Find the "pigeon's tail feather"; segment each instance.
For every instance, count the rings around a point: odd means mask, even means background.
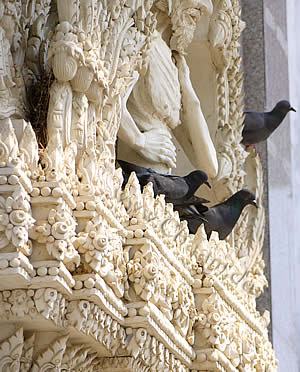
[[[122,187],[123,191],[125,187],[128,182],[129,178],[129,175],[127,174],[122,170],[123,180]]]
[[[206,199],[195,196],[193,196],[187,199],[183,199],[173,200],[167,201],[174,204],[174,206],[181,206],[181,207],[193,205],[197,206],[200,205],[205,204],[211,202]]]

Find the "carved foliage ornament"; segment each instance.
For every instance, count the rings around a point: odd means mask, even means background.
[[[218,350],[229,367],[244,369],[274,370],[276,362],[267,339],[267,314],[261,315],[255,310],[255,299],[266,285],[261,254],[264,218],[262,209],[247,215],[237,227],[230,243],[219,240],[215,233],[208,242],[202,227],[194,237],[162,195],[154,198],[152,186],[148,185],[142,193],[136,175],[131,175],[123,192],[121,171],[115,171],[115,144],[122,117],[122,100],[135,80],[136,74],[146,74],[150,48],[156,25],[151,1],[130,0],[124,1],[57,0],[56,6],[45,0],[21,2],[6,0],[0,3],[0,223],[1,286],[7,289],[0,291],[0,316],[6,335],[0,346],[0,370],[28,371],[75,369],[89,371],[100,369],[102,365],[95,352],[126,353],[134,358],[138,370],[164,370],[185,371],[192,367],[180,362],[170,351],[171,347],[183,355],[183,343],[189,343],[206,364],[206,349]],[[213,184],[218,199],[241,188],[245,180],[245,159],[248,155],[240,144],[243,116],[242,88],[243,77],[240,71],[239,39],[243,24],[240,20],[240,9],[238,1],[176,0],[154,4],[168,13],[172,26],[171,48],[184,54],[201,15],[211,16],[209,38],[214,63],[217,70],[218,130],[216,141],[219,157],[220,172]],[[32,126],[40,137],[40,129],[49,139],[41,152],[39,165],[38,144],[31,127],[25,120],[26,85],[47,80],[46,91],[37,98],[45,111],[33,110],[37,125]],[[127,306],[136,306],[141,303],[162,316],[152,327],[161,335],[159,327],[164,327],[165,337],[163,342],[148,332],[145,324],[125,330]],[[25,254],[32,265],[32,278],[28,279],[30,287],[17,288],[19,284],[7,262],[15,251]],[[256,180],[255,191],[262,198],[262,174],[258,158],[248,157]],[[42,334],[41,324],[57,333],[42,350],[36,350],[36,339]],[[21,329],[9,334],[7,330],[17,322],[37,331],[40,335],[26,337]],[[78,278],[76,288],[72,290],[73,276],[80,271],[89,278],[84,284],[96,284],[90,288],[84,287]],[[124,307],[124,317],[117,317],[114,303]],[[59,270],[70,280],[63,286]],[[100,289],[96,287],[101,281],[89,280],[97,276],[104,284]],[[97,290],[104,299],[101,303],[95,294]],[[69,339],[79,340],[80,345],[73,345]],[[128,314],[135,314],[135,307],[128,309]],[[64,334],[70,330],[70,338]]]

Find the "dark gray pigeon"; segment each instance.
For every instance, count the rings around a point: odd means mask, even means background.
[[[182,207],[180,208],[190,207],[191,205],[196,206],[197,206],[198,210],[200,211],[203,206],[206,210],[208,210],[208,208],[202,205],[210,202],[209,200],[193,195],[193,196],[187,199],[182,199],[174,200],[173,204],[174,204],[175,207]]]
[[[242,189],[233,195],[224,202],[214,206],[206,211],[196,205],[192,205],[185,208],[176,208],[178,211],[181,219],[187,221],[190,232],[195,234],[200,225],[204,223],[205,230],[209,239],[213,230],[219,232],[219,238],[223,240],[230,234],[238,220],[244,208],[248,205],[252,205],[257,206],[254,194],[246,189]]]
[[[135,172],[140,184],[142,188],[150,182],[152,182],[155,196],[162,194],[166,195],[166,202],[176,204],[180,204],[193,197],[198,188],[203,184],[206,184],[209,188],[208,178],[206,173],[200,170],[194,171],[183,177],[172,175],[161,174],[149,168],[146,168],[135,165],[122,160],[117,160],[122,169],[124,178],[124,184],[126,184],[131,173],[131,172]]]
[[[255,112],[245,112],[245,116],[244,127],[242,134],[243,138],[241,142],[246,146],[255,144],[266,140],[276,129],[282,122],[289,111],[296,111],[290,104],[288,101],[283,100],[278,102],[272,111],[263,113]]]

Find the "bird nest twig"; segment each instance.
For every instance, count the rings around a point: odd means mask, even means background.
[[[27,119],[31,124],[36,135],[38,143],[40,148],[45,148],[47,144],[47,117],[49,101],[50,95],[49,96],[50,87],[54,79],[53,73],[47,73],[45,72],[37,77],[27,88],[27,108],[26,113]]]

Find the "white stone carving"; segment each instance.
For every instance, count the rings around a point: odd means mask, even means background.
[[[122,245],[122,238],[114,230],[110,228],[106,221],[98,217],[87,223],[85,231],[80,233],[75,245],[84,258],[84,265],[90,267],[85,271],[90,272],[92,271],[98,273],[113,290],[117,297],[123,297],[124,293],[124,285],[127,278],[125,257],[124,257]]]
[[[193,36],[197,22],[202,14],[209,14],[212,10],[212,5],[210,1],[184,1],[173,4],[169,10],[171,14],[169,19],[166,14],[166,10],[157,5],[158,17],[158,26],[152,37],[149,54],[149,62],[146,73],[140,76],[134,86],[126,108],[128,92],[124,97],[122,123],[118,136],[147,161],[140,159],[143,164],[166,171],[170,168],[176,167],[176,158],[175,147],[171,139],[171,132],[178,127],[174,132],[178,141],[184,148],[191,162],[208,173],[212,177],[216,177],[218,170],[218,164],[216,154],[199,101],[190,81],[189,70],[183,55]],[[173,32],[169,46],[164,39],[164,33],[169,31],[168,27]],[[176,60],[176,66],[173,59],[171,48],[181,54],[173,54]]]
[[[32,336],[27,339],[24,340],[24,342],[22,352],[20,368],[20,372],[29,372],[30,370],[33,358],[34,347],[35,339],[35,334],[32,335]]]
[[[37,372],[46,369],[50,369],[55,370],[59,369],[62,362],[63,357],[66,347],[66,343],[69,336],[63,336],[48,346],[48,348],[37,357],[34,361],[31,370],[33,372]]]
[[[16,333],[7,339],[2,342],[0,346],[0,367],[2,371],[8,370],[11,371],[18,371],[20,367],[20,362],[22,354],[23,342],[23,330],[19,329]]]
[[[243,78],[240,68],[239,38],[244,25],[240,18],[239,0],[155,0],[59,0],[19,1],[3,0],[0,6],[0,370],[21,371],[65,370],[84,371],[159,371],[242,370],[275,371],[276,362],[267,333],[269,313],[259,314],[254,303],[267,283],[263,270],[262,248],[264,233],[264,209],[246,210],[227,242],[220,240],[215,232],[208,241],[202,226],[194,236],[161,194],[155,198],[151,183],[142,190],[134,173],[124,186],[121,169],[115,169],[116,150],[129,157],[134,162],[167,172],[177,164],[172,134],[176,137],[191,162],[208,173],[213,185],[212,202],[220,201],[245,185],[255,192],[260,202],[263,195],[263,174],[258,156],[240,146],[243,117]],[[215,130],[207,126],[211,119],[203,115],[205,102],[196,95],[185,56],[198,24],[206,29],[207,44],[216,78],[214,112],[217,122]],[[117,137],[124,142],[116,149]]]
[[[18,251],[28,255],[31,253],[31,243],[29,239],[29,229],[33,226],[34,220],[31,215],[31,208],[28,195],[22,187],[19,188],[6,198],[1,196],[0,199],[1,230],[0,237],[0,248],[2,249],[11,243]],[[12,181],[12,177],[16,177],[14,182],[18,182],[18,176],[10,176]]]

